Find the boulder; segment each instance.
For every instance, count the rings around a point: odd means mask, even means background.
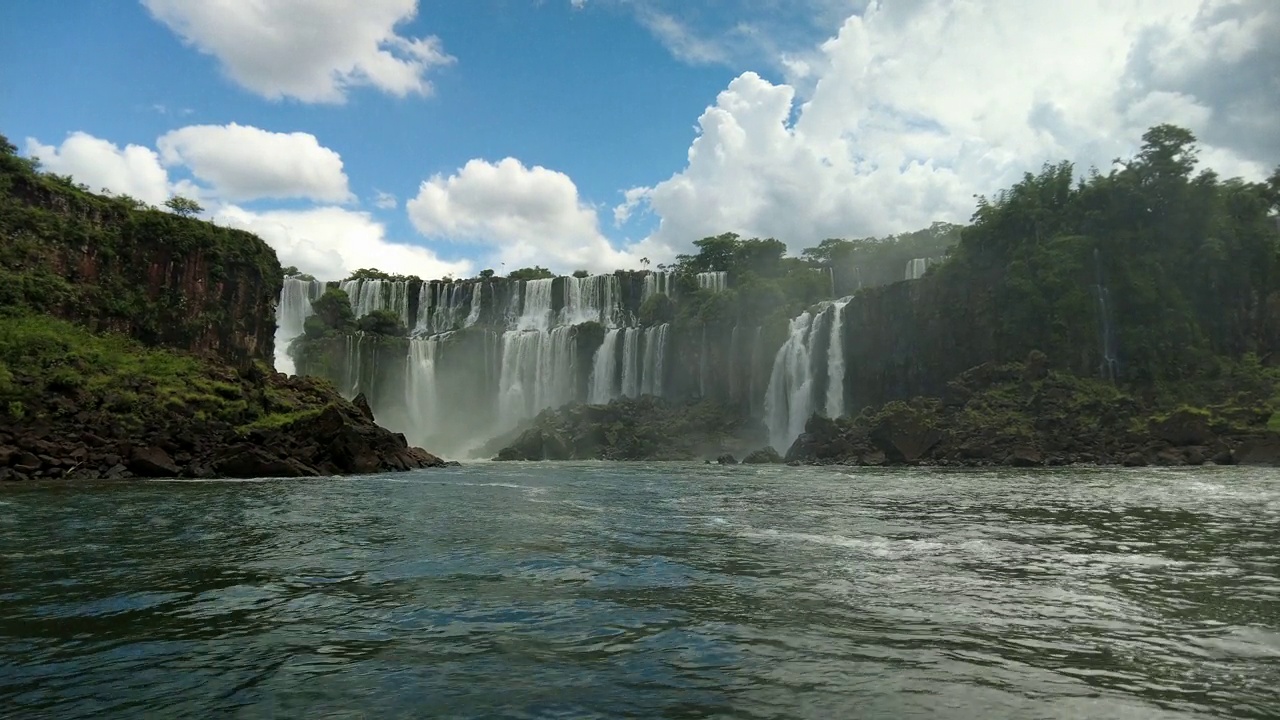
[[[746,464],[781,464],[783,459],[771,445],[755,451],[746,456],[743,461]]]
[[[292,458],[277,456],[262,448],[247,443],[224,448],[215,458],[211,468],[221,476],[236,478],[305,477],[320,475],[317,471]]]
[[[1036,449],[1024,446],[1015,448],[1005,459],[1005,464],[1014,467],[1037,467],[1044,465],[1044,459],[1040,452]]]
[[[1231,463],[1239,465],[1270,466],[1280,466],[1280,436],[1273,434],[1248,438],[1231,454]]]
[[[127,467],[133,474],[142,477],[177,477],[181,470],[166,451],[158,447],[139,447],[132,450]]]
[[[352,401],[353,405],[357,408],[361,415],[371,422],[375,421],[373,412],[364,393],[360,392]]]
[[[871,438],[888,459],[896,463],[911,463],[921,458],[943,440],[944,436],[943,432],[927,424],[922,416],[923,412],[904,409],[883,418],[871,432]]]
[[[1029,382],[1042,380],[1049,376],[1049,361],[1047,356],[1041,350],[1032,350],[1029,354],[1024,364],[1023,375],[1023,380]]]
[[[1199,412],[1189,409],[1181,409],[1171,414],[1166,418],[1152,424],[1151,431],[1154,437],[1176,447],[1209,445],[1216,437],[1210,428],[1210,417],[1207,413]]]
[[[1145,456],[1141,453],[1137,452],[1126,454],[1122,461],[1123,466],[1128,467],[1145,467],[1149,464]]]
[[[716,462],[721,465],[735,465],[739,464],[736,458],[731,454],[726,453],[721,455],[716,458]]]

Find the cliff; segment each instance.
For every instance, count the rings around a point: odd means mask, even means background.
[[[66,179],[41,173],[0,136],[0,396],[0,480],[60,478],[309,476],[439,466],[444,462],[375,424],[364,399],[344,400],[328,382],[286,377],[270,369],[282,272],[273,251],[258,237],[150,208],[132,198],[98,196]]]
[[[251,234],[141,206],[137,201],[92,194],[64,179],[29,172],[22,159],[9,154],[0,161],[0,235],[7,239],[0,251],[0,304],[69,319],[97,331],[120,332],[147,344],[184,350],[238,364],[272,358],[275,326],[274,311],[282,281],[282,271],[273,251],[259,238]]]

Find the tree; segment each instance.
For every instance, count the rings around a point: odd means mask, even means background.
[[[484,280],[488,280],[494,277],[495,273],[494,269],[485,269],[479,272],[479,277]]]
[[[375,310],[360,318],[357,322],[358,329],[363,332],[387,336],[403,337],[409,333],[397,313],[387,310]]]
[[[189,217],[196,215],[204,211],[204,208],[194,200],[181,196],[176,195],[166,200],[164,203],[171,211],[180,216]]]
[[[539,266],[518,269],[508,274],[508,278],[513,280],[522,281],[541,279],[549,279],[556,276],[549,269]]]
[[[583,269],[573,271],[573,277],[580,279],[585,278],[589,276],[589,271]]]

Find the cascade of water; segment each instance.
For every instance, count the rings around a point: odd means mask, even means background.
[[[663,395],[664,389],[664,365],[666,344],[669,325],[664,324],[654,327],[643,329],[644,358],[641,370],[640,394],[659,396]]]
[[[553,279],[539,279],[526,281],[524,285],[524,294],[521,314],[517,320],[515,330],[536,330],[544,332],[550,328],[552,323],[552,295]]]
[[[810,341],[815,318],[813,314],[806,312],[790,321],[788,338],[776,355],[765,399],[765,415],[772,446],[784,455],[794,440],[800,435],[811,412],[813,404]]]
[[[1099,315],[1100,346],[1102,357],[1100,364],[1100,375],[1103,379],[1113,381],[1117,378],[1119,367],[1118,359],[1116,355],[1114,331],[1111,320],[1109,291],[1104,281],[1098,249],[1096,247],[1093,252],[1096,279],[1095,292],[1098,301]]]
[[[700,289],[706,289],[715,292],[720,292],[728,289],[728,273],[724,271],[707,272],[697,273],[696,280]]]
[[[622,328],[623,338],[623,348],[621,394],[626,397],[635,397],[639,395],[640,389],[639,364],[639,340],[642,332],[641,328]]]
[[[588,402],[592,404],[606,404],[618,396],[619,392],[619,386],[617,382],[617,357],[619,333],[625,331],[614,327],[606,332],[602,345],[597,349],[593,364],[590,389]]]
[[[576,372],[573,329],[569,327],[557,327],[547,331],[529,331],[515,330],[504,333],[499,386],[499,409],[502,421],[509,427],[515,426],[520,420],[534,416],[543,409],[559,406],[574,400],[574,379]]]
[[[482,305],[483,288],[486,284],[477,282],[470,285],[471,296],[469,312],[465,322],[465,327],[471,327],[479,322]]]
[[[437,367],[441,338],[437,337],[414,338],[410,342],[406,383],[410,418],[421,431],[426,432],[438,425],[441,419],[440,414],[442,410],[437,391]]]
[[[649,271],[644,277],[644,283],[642,293],[642,302],[655,294],[670,294],[670,273],[667,271]]]
[[[284,280],[281,295],[276,308],[276,316],[277,328],[275,336],[275,370],[293,375],[296,369],[288,351],[289,344],[304,332],[306,318],[313,314],[312,303],[320,297],[326,289],[323,282],[304,280],[290,277]]]
[[[618,326],[620,313],[621,282],[615,274],[590,276],[582,278],[568,277],[564,278],[564,300],[561,323],[571,325],[591,321],[598,322],[607,327]]]
[[[904,280],[915,280],[923,277],[928,267],[932,264],[929,258],[916,258],[908,261],[906,267],[904,275]]]
[[[827,417],[836,418],[843,416],[845,412],[844,390],[845,386],[845,371],[843,325],[843,311],[851,298],[845,298],[835,302],[832,306],[832,314],[827,357],[827,390],[825,406]]]

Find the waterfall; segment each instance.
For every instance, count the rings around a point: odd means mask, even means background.
[[[931,263],[929,258],[915,258],[907,262],[904,277],[905,280],[915,280],[923,277]]]
[[[643,362],[641,369],[640,394],[662,396],[664,389],[664,370],[665,350],[669,325],[664,324],[654,327],[643,329],[644,351]]]
[[[294,277],[284,279],[281,295],[276,308],[276,323],[274,366],[277,371],[293,375],[296,371],[292,358],[288,354],[289,343],[304,332],[306,318],[313,314],[312,305],[325,291],[326,287],[323,282],[304,280]]]
[[[639,383],[639,339],[642,332],[641,328],[627,328],[622,330],[623,334],[623,366],[622,371],[621,394],[626,397],[635,397],[639,395],[640,388]]]
[[[843,354],[843,310],[851,299],[847,297],[837,301],[820,303],[813,311],[807,311],[790,321],[788,338],[775,357],[765,398],[765,417],[773,447],[783,454],[801,433],[807,421],[822,400],[822,407],[831,418],[844,414],[844,386],[845,366]],[[826,374],[827,384],[825,398],[816,396],[814,340],[827,341]],[[827,329],[826,338],[820,335],[820,329]],[[820,323],[818,318],[829,319],[829,324]]]
[[[619,333],[626,331],[615,328],[607,331],[603,343],[597,350],[594,360],[588,402],[592,404],[605,404],[616,398],[619,393],[619,385],[617,381],[618,360],[617,356]]]
[[[441,409],[437,389],[437,365],[441,341],[439,337],[417,338],[410,341],[410,361],[407,368],[407,387],[410,418],[418,428],[431,428],[436,426],[441,419],[440,414]]]
[[[574,378],[576,367],[572,327],[557,327],[548,331],[526,330],[512,330],[503,334],[499,386],[499,419],[506,428],[516,427],[521,420],[532,417],[544,409],[560,406],[573,400]]]
[[[699,288],[709,290],[713,292],[721,292],[728,289],[728,273],[724,271],[714,271],[697,273],[696,280]]]
[[[616,327],[619,323],[621,312],[621,282],[615,274],[589,276],[583,278],[569,277],[564,279],[564,299],[561,324],[573,325],[591,321],[598,322],[607,327]]]
[[[468,315],[465,322],[465,326],[468,327],[475,325],[479,321],[482,305],[483,291],[482,293],[483,283],[475,283],[470,285],[471,293],[470,306]]]
[[[806,312],[790,321],[788,338],[776,355],[765,399],[766,424],[769,430],[771,445],[784,455],[794,440],[803,430],[804,425],[812,410],[811,385],[812,381],[809,345],[814,316]]]
[[[832,304],[832,319],[829,339],[827,361],[827,390],[825,407],[827,416],[831,418],[838,418],[845,414],[844,392],[845,386],[845,371],[843,329],[843,312],[850,299],[846,298]]]
[[[670,294],[670,273],[666,271],[649,271],[644,277],[644,282],[642,294],[642,302],[651,296],[657,294]]]
[[[1118,375],[1119,365],[1116,353],[1114,331],[1111,320],[1109,291],[1104,280],[1098,249],[1096,247],[1093,252],[1096,279],[1095,292],[1098,301],[1099,315],[1100,348],[1102,355],[1102,359],[1100,363],[1100,375],[1103,380],[1115,381]]]
[[[545,332],[551,327],[552,315],[552,295],[553,279],[539,279],[527,281],[524,286],[524,294],[521,313],[516,322],[516,330],[536,330]]]

